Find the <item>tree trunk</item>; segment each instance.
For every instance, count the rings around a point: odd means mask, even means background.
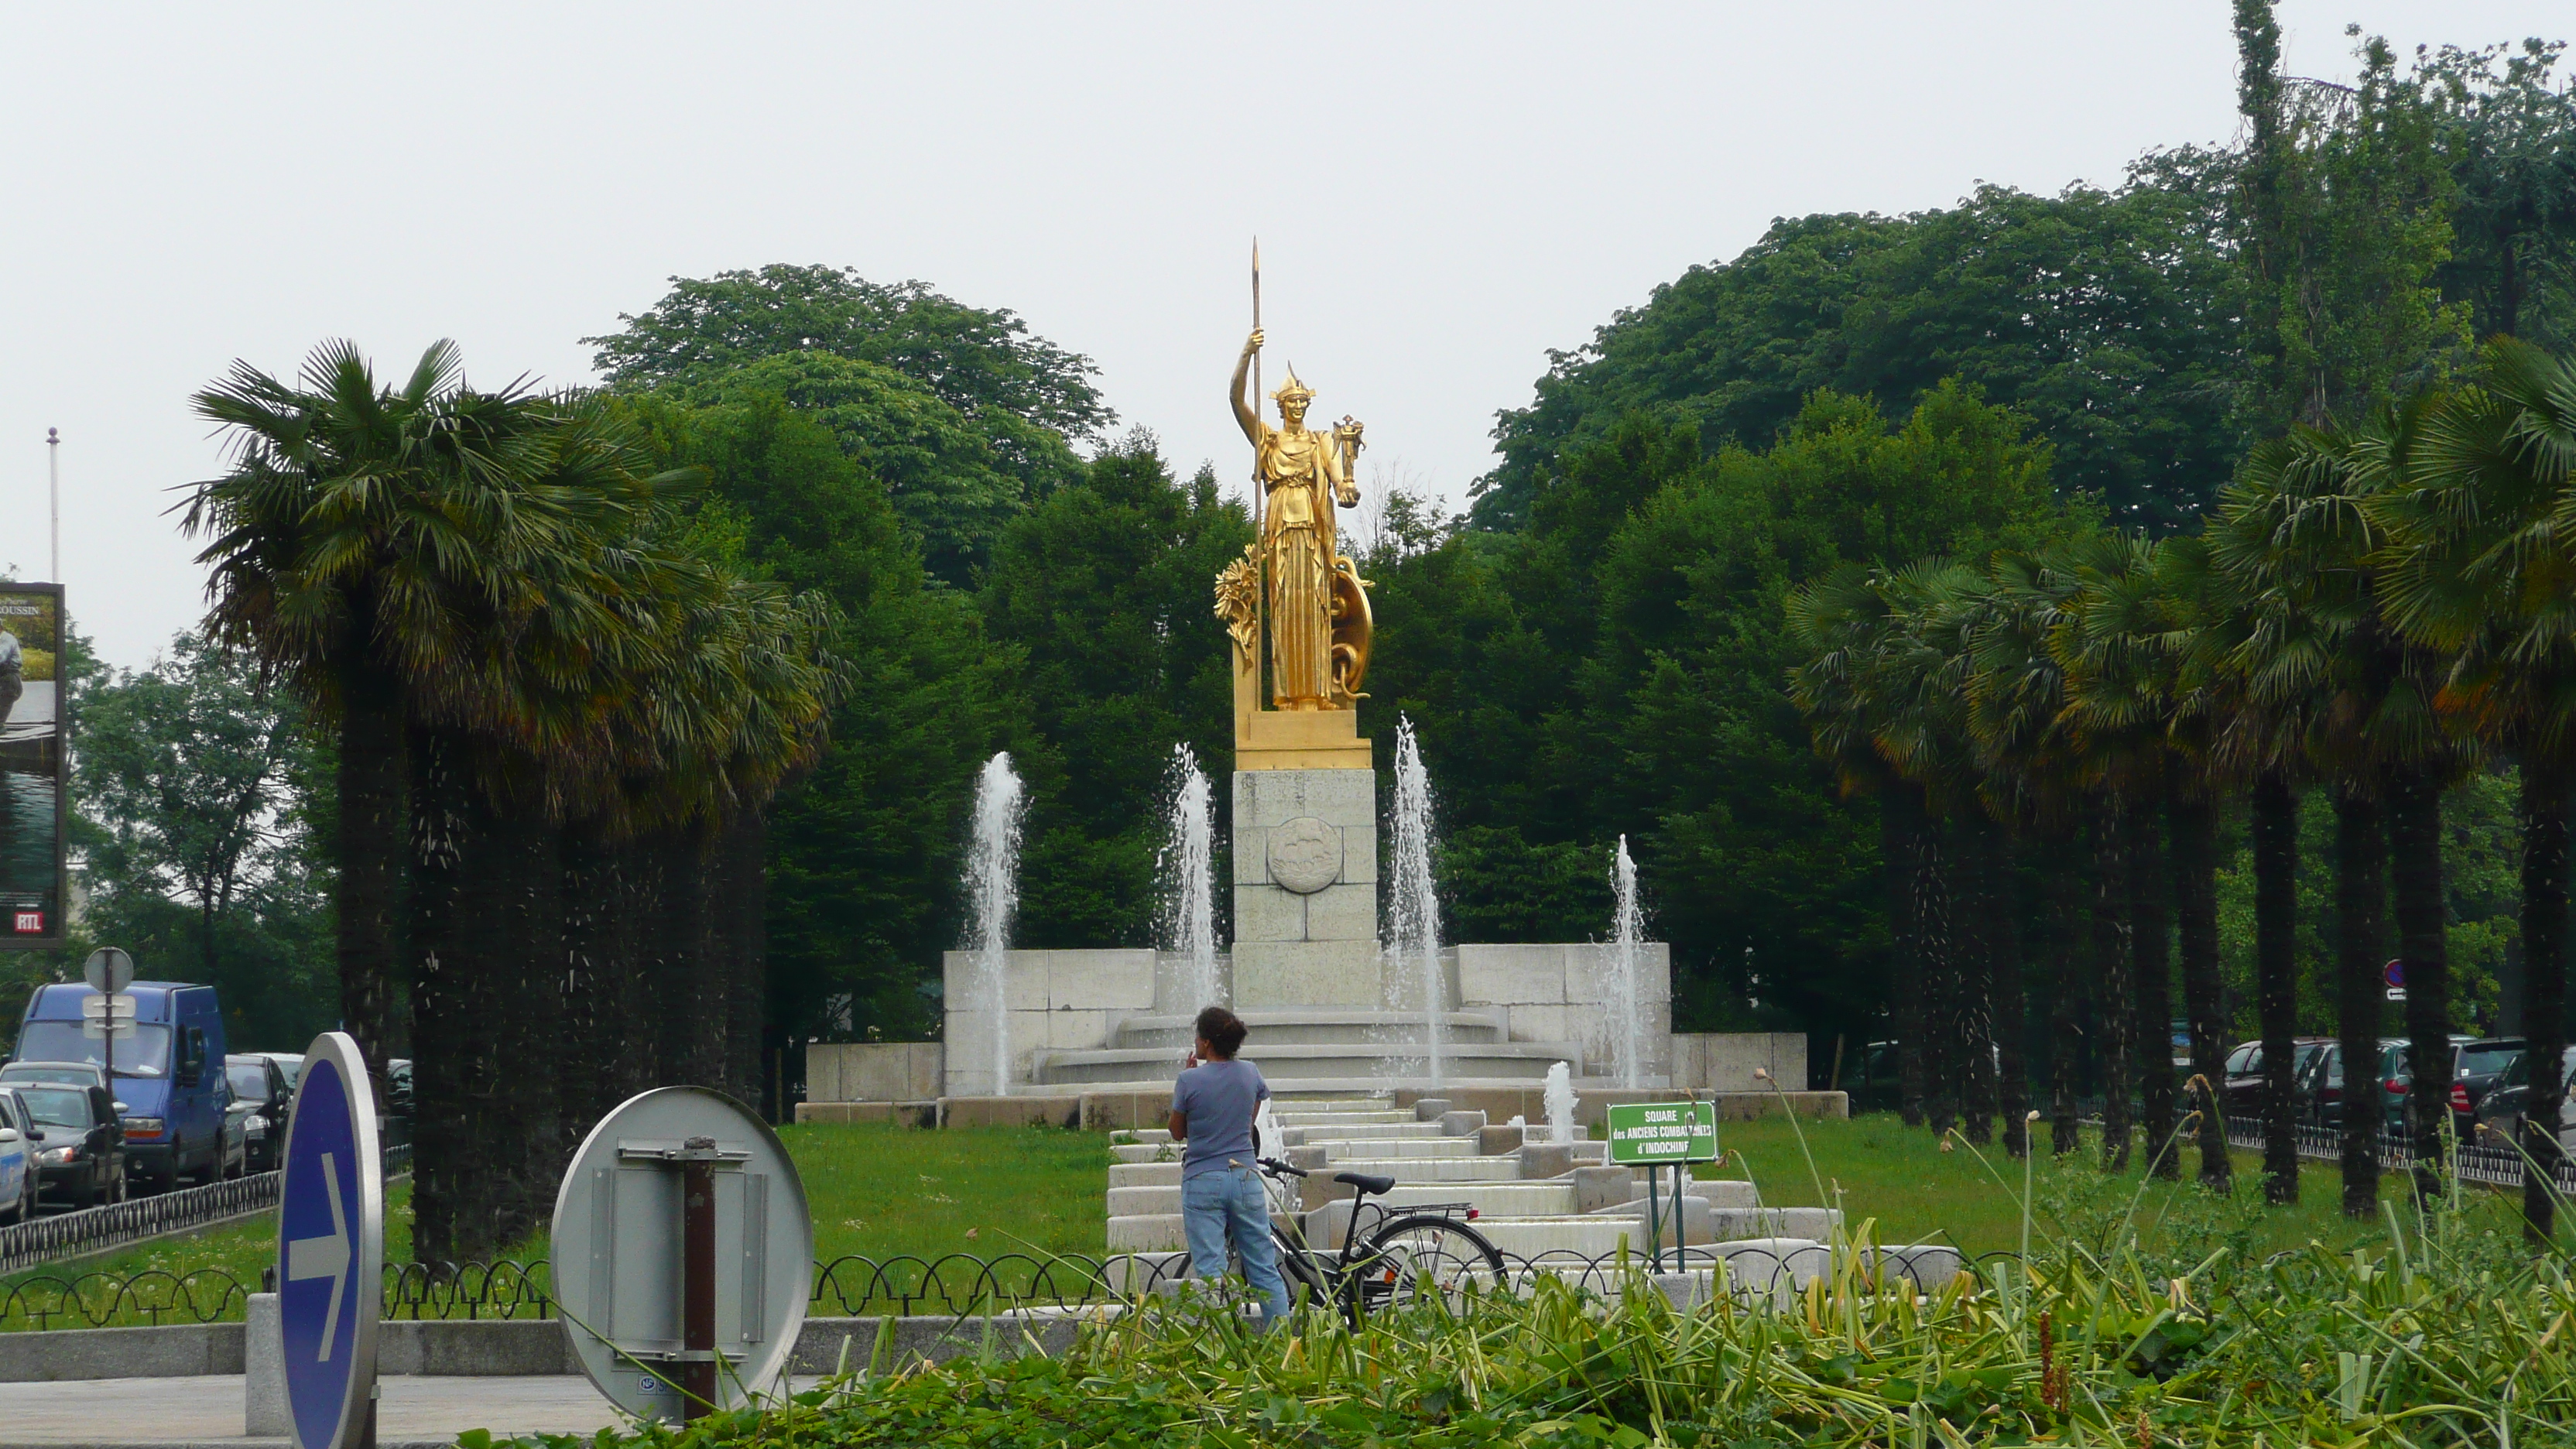
[[[2523,1011],[2529,1079],[2523,1148],[2539,1171],[2526,1171],[2524,1204],[2527,1232],[2535,1244],[2548,1245],[2554,1237],[2554,1181],[2560,1157],[2559,1138],[2564,1085],[2560,1076],[2565,1043],[2565,946],[2568,923],[2568,780],[2555,761],[2526,759],[2522,773],[2523,838],[2521,934],[2523,962]]]
[[[2386,844],[2379,802],[2345,788],[2337,794],[2336,880],[2340,1147],[2343,1213],[2352,1218],[2377,1217],[2378,1147],[2382,1103],[2376,1077],[2382,997]]]
[[[465,821],[451,744],[439,734],[414,730],[408,754],[412,778],[409,841],[411,990],[414,1109],[413,1254],[421,1264],[457,1263],[471,1256],[462,1244],[473,1235],[459,1226],[482,1215],[487,1181],[478,1164],[482,1130],[468,1078],[472,1040],[481,1027],[473,979],[456,941],[460,860],[467,846]]]
[[[2294,1070],[2296,1022],[2296,877],[2299,843],[2298,801],[2285,776],[2267,771],[2255,784],[2252,801],[2254,894],[2258,996],[2265,1078],[2263,1098],[2266,1200],[2276,1205],[2295,1204],[2299,1191]]]
[[[723,1018],[710,1016],[717,994],[708,989],[709,968],[706,863],[699,832],[695,827],[659,836],[658,862],[662,928],[659,932],[657,1054],[662,1064],[659,1084],[721,1085],[714,1046]]]
[[[2162,806],[2165,790],[2161,783],[2142,792],[2123,817],[2129,838],[2131,932],[2135,1012],[2134,1067],[2141,1087],[2141,1127],[2153,1176],[2170,1179],[2178,1176],[2180,1152],[2176,1139],[2176,1086],[2172,1055],[2171,964],[2169,933],[2171,888],[2166,867]]]
[[[505,1191],[494,1220],[490,1252],[505,1252],[547,1228],[569,1154],[562,1137],[560,1050],[569,1045],[567,983],[562,915],[562,863],[559,829],[539,817],[501,818],[494,832],[504,847],[495,857],[504,906],[492,961],[504,973],[492,994],[499,1008],[491,1027],[506,1095],[495,1095],[494,1116],[504,1121],[500,1135]]]
[[[2408,767],[2389,772],[2389,834],[2392,898],[2407,992],[2405,1015],[2409,1034],[2412,1083],[2406,1097],[2410,1154],[2419,1201],[2439,1193],[2443,1132],[2450,1119],[2449,1092],[2454,1079],[2441,836],[2441,781],[2432,769]]]
[[[1991,1142],[1998,1083],[1995,1062],[1995,1019],[1992,988],[2003,868],[2001,831],[1972,803],[1959,818],[1957,859],[1963,909],[1953,913],[1958,961],[1954,1027],[1950,1035],[1957,1048],[1960,1115],[1963,1138],[1982,1147]]]
[[[2004,1145],[2010,1156],[2025,1157],[2031,1152],[2029,1074],[2025,1059],[2029,1010],[2024,987],[2021,877],[2011,837],[1998,830],[1993,841],[1996,886],[1990,919],[1993,1002],[1990,1028],[1997,1055],[1997,1103],[2003,1122]]]
[[[398,942],[394,919],[405,839],[402,829],[405,741],[400,690],[390,675],[359,662],[340,670],[342,702],[337,769],[339,811],[335,850],[338,873],[334,899],[342,1023],[378,1077],[385,1062]]]
[[[615,908],[609,851],[599,836],[597,821],[585,821],[564,827],[560,840],[563,958],[562,1038],[558,1046],[556,1094],[560,1149],[567,1159],[602,1114],[604,1060],[616,1048],[612,1027],[614,1003],[608,999],[603,935]]]
[[[1945,1134],[1956,1124],[1959,1049],[1955,1036],[1959,982],[1951,913],[1951,873],[1943,831],[1936,824],[1917,835],[1914,905],[1923,970],[1924,1021],[1925,1123],[1936,1135]]]
[[[2129,1163],[2132,1143],[2132,1046],[2133,998],[2131,931],[2122,808],[2117,798],[2105,796],[2094,817],[2095,889],[2092,916],[2096,1053],[2104,1102],[2102,1156],[2104,1168],[2123,1172]]]
[[[2173,885],[2195,1089],[2187,1108],[2197,1112],[2201,1184],[2223,1194],[2233,1188],[2224,1109],[2226,1027],[2218,934],[2216,874],[2216,805],[2204,790],[2178,787],[2169,799],[2169,831]]]
[[[1900,1118],[1909,1128],[1924,1125],[1926,1096],[1924,974],[1920,932],[1914,909],[1917,843],[1924,824],[1920,789],[1904,782],[1894,782],[1881,796],[1880,832],[1888,924],[1898,1066],[1898,1090]]]
[[[733,985],[727,1035],[727,1072],[738,1099],[760,1111],[765,1100],[762,1055],[763,1028],[768,1018],[769,990],[765,944],[766,871],[766,822],[761,810],[745,808],[726,829],[726,894],[722,906],[731,918],[728,933],[733,960],[730,978]]]
[[[2075,839],[2071,835],[2055,840],[2043,867],[2043,889],[2046,899],[2050,1044],[2048,1064],[2052,1154],[2061,1157],[2078,1150],[2079,1136],[2077,1105],[2085,1000],[2085,885]]]

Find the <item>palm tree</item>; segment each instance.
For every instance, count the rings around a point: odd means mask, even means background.
[[[2370,638],[2385,685],[2368,728],[2380,760],[2387,804],[2391,895],[2406,983],[2405,1017],[2414,1084],[2406,1102],[2414,1187],[2420,1200],[2438,1191],[2440,1142],[2452,1121],[2449,1103],[2452,1051],[2446,900],[2442,861],[2442,795],[2474,763],[2474,749],[2438,706],[2437,697],[2450,661],[2407,639],[2387,609],[2376,567],[2363,584],[2374,613]],[[2362,513],[2384,542],[2386,518],[2418,497],[2427,430],[2453,407],[2452,395],[2429,390],[2394,408],[2383,409],[2350,439],[2351,483]],[[2372,564],[2385,568],[2385,550],[2371,556]]]
[[[2569,787],[2576,765],[2576,486],[2576,364],[2502,337],[2488,345],[2478,386],[2455,395],[2427,418],[2406,477],[2372,499],[2372,512],[2391,538],[2380,559],[2382,592],[2391,622],[2412,642],[2453,659],[2440,702],[2521,768],[2523,1019],[2532,1074],[2525,1149],[2552,1171],[2559,1155],[2560,1062],[2564,1047]],[[2531,1174],[2525,1188],[2526,1225],[2537,1242],[2551,1241],[2554,1206],[2546,1172]]]
[[[2169,545],[2179,593],[2196,604],[2181,646],[2180,682],[2187,696],[2205,701],[2197,734],[2205,770],[2214,779],[2248,780],[2254,892],[2257,1003],[2265,1076],[2262,1109],[2266,1200],[2278,1206],[2297,1202],[2299,1189],[2294,1039],[2297,1028],[2296,912],[2299,815],[2295,781],[2301,768],[2305,698],[2264,699],[2251,689],[2243,666],[2255,615],[2242,591],[2226,520],[2214,518],[2201,536]],[[2209,1075],[2201,1057],[2201,1033],[2194,1025],[2195,1071]]]
[[[2231,1191],[2233,1177],[2219,1087],[2223,1080],[2228,1030],[2218,935],[2217,828],[2220,803],[2228,785],[2218,744],[2236,701],[2224,674],[2209,669],[2205,634],[2230,609],[2232,594],[2213,567],[2206,539],[2177,536],[2157,548],[2154,589],[2159,646],[2170,661],[2167,688],[2172,709],[2165,729],[2169,776],[2168,839],[2193,1079],[2200,1085],[2191,1106],[2197,1115],[2201,1183],[2215,1192]]]
[[[1790,671],[1791,700],[1808,719],[1815,752],[1828,763],[1844,796],[1870,795],[1878,799],[1884,906],[1890,928],[1892,989],[1899,1065],[1899,1111],[1907,1126],[1924,1125],[1927,1091],[1925,988],[1929,970],[1917,905],[1917,882],[1930,827],[1920,786],[1900,778],[1882,755],[1877,739],[1885,707],[1882,655],[1895,622],[1868,569],[1847,563],[1794,590],[1787,604],[1787,627],[1805,660]]]
[[[1984,774],[1983,790],[1990,806],[2033,846],[2040,867],[2051,1049],[2047,1070],[2053,1152],[2063,1156],[2077,1146],[2075,1087],[2084,1008],[2084,973],[2077,967],[2085,938],[2084,881],[2077,867],[2076,833],[2092,804],[2079,751],[2066,727],[2064,671],[2047,639],[2061,625],[2077,584],[2067,547],[2035,553],[1999,552],[1988,560],[1984,590],[1967,631],[1971,644],[1966,727]],[[2109,1110],[2124,1121],[2127,1095],[2125,1058],[2104,1052],[2105,1077],[2117,1078]]]
[[[208,634],[252,651],[267,669],[290,677],[338,729],[337,948],[344,1020],[366,1053],[383,1058],[397,945],[393,918],[401,861],[407,716],[481,717],[493,702],[481,692],[472,622],[455,609],[527,558],[562,546],[577,530],[582,500],[535,495],[524,485],[528,456],[554,408],[520,384],[491,394],[466,388],[453,343],[430,346],[400,387],[381,387],[353,344],[335,341],[315,350],[294,387],[243,363],[194,398],[196,409],[231,437],[231,471],[196,485],[184,515],[187,530],[210,539],[199,560],[210,566]]]
[[[2256,448],[2224,496],[2213,530],[2213,550],[2239,590],[2245,619],[2233,662],[2255,707],[2299,727],[2299,753],[2335,781],[2338,1018],[2341,1071],[2343,1208],[2349,1216],[2376,1216],[2380,1094],[2367,1086],[2377,1070],[2389,839],[2385,805],[2400,790],[2408,796],[2411,887],[2404,907],[2415,926],[2408,956],[2410,1023],[2420,1007],[2448,1009],[2440,962],[2438,832],[2422,828],[2428,816],[2438,824],[2438,795],[2423,787],[2444,753],[2418,666],[2383,620],[2370,561],[2384,539],[2363,505],[2398,448],[2389,440],[2413,425],[2391,418],[2360,435],[2300,428]],[[2415,954],[2427,950],[2431,949],[2419,1003]],[[2447,1020],[2436,1029],[2441,1045],[2428,1060],[2447,1063]],[[2433,913],[2427,930],[2424,908],[2428,883]],[[2430,1085],[2420,1097],[2444,1097]]]
[[[2173,782],[2164,729],[2172,709],[2173,656],[2164,639],[2156,578],[2157,545],[2141,536],[2086,539],[2077,552],[2075,572],[2080,584],[2048,642],[2066,674],[2066,723],[2100,797],[2095,837],[2100,868],[2097,949],[2127,976],[2117,1009],[2128,1012],[2151,1172],[2174,1174],[2175,1086],[2168,1045],[2170,1029],[2167,881],[2160,820]],[[2125,1140],[2109,1144],[2116,1159],[2125,1156]]]

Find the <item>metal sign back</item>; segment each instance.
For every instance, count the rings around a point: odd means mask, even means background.
[[[1606,1111],[1611,1161],[1615,1164],[1658,1164],[1714,1161],[1718,1155],[1715,1103],[1697,1101],[1655,1104],[1613,1104]]]
[[[117,947],[101,947],[91,953],[84,963],[84,979],[93,991],[110,994],[124,993],[134,980],[135,968],[130,954]]]
[[[777,1393],[805,1315],[812,1263],[812,1227],[800,1178],[780,1141],[758,1116],[731,1097],[699,1087],[666,1087],[630,1098],[593,1128],[565,1172],[552,1223],[551,1262],[559,1321],[585,1373],[606,1397],[630,1414],[677,1423],[686,1416],[679,1382],[686,1355],[683,1319],[683,1169],[693,1161],[710,1170],[715,1205],[716,1407],[740,1407],[752,1393]],[[691,1139],[713,1139],[713,1148],[693,1149]]]
[[[382,1165],[372,1083],[355,1040],[343,1032],[325,1032],[309,1046],[283,1157],[277,1266],[281,1333],[291,1432],[296,1449],[345,1449],[369,1436],[382,1287]]]

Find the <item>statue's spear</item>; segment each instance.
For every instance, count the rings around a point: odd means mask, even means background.
[[[1262,329],[1262,239],[1252,236],[1252,330],[1259,334]],[[1252,531],[1259,535],[1262,528],[1262,452],[1258,442],[1252,448]],[[1262,416],[1262,353],[1252,353],[1252,419]]]

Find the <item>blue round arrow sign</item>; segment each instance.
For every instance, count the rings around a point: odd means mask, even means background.
[[[313,1041],[298,1085],[282,1170],[277,1280],[285,1380],[296,1449],[344,1449],[362,1434],[375,1382],[377,1322],[381,1312],[382,1172],[372,1086],[354,1038],[332,1031]]]

